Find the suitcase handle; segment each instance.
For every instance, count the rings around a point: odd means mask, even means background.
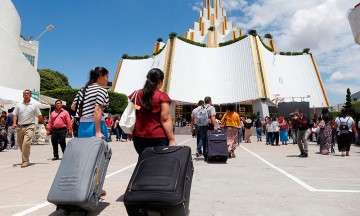
[[[183,148],[183,146],[155,146],[157,147],[152,147],[152,151],[157,154],[166,154],[174,152],[179,150]]]

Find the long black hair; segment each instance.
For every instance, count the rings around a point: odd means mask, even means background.
[[[89,75],[89,79],[85,86],[86,89],[89,85],[91,85],[97,81],[97,80],[100,76],[104,76],[108,74],[108,70],[106,68],[102,67],[98,67],[91,69]]]
[[[151,102],[152,104],[152,97],[155,91],[157,86],[160,82],[164,80],[164,74],[161,70],[157,68],[152,68],[148,73],[146,77],[147,78],[145,84],[143,88],[142,103],[142,108],[143,108],[148,111],[151,111],[152,109]]]

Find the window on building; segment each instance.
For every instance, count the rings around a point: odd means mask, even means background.
[[[34,66],[35,58],[34,56],[24,53],[23,52],[24,55],[28,60],[32,66]]]

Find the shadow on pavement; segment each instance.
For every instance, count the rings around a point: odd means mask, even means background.
[[[29,163],[29,167],[35,165],[46,164],[50,164],[48,163]],[[22,164],[23,163],[19,163],[17,164],[13,164],[13,167],[15,167],[19,166],[19,168]]]
[[[92,211],[87,211],[87,213],[86,215],[90,216],[95,215],[99,215],[104,209],[110,205],[110,203],[104,202],[100,202],[98,208],[96,210]],[[56,216],[65,215],[65,211],[62,209],[58,209],[60,210],[56,210],[50,214],[48,215],[51,216]],[[83,211],[79,210],[77,211],[70,211],[68,215],[74,215],[72,216],[78,215],[82,215]]]
[[[124,194],[123,194],[115,201],[118,202],[123,202],[124,200]]]

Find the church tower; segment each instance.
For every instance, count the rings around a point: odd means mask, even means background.
[[[227,20],[226,12],[222,5],[222,0],[203,0],[203,7],[200,13],[199,22],[194,22],[194,27],[185,32],[184,38],[197,42],[205,44],[209,47],[219,47],[219,43],[225,42],[242,36],[242,31],[238,28],[233,26],[232,22]]]

